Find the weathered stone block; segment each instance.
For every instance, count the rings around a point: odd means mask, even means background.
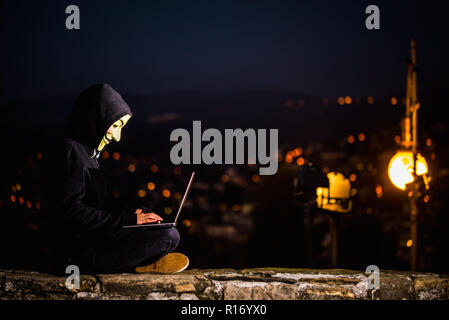
[[[436,275],[419,277],[414,279],[414,284],[415,298],[419,300],[445,300],[449,299],[449,278],[442,278]]]
[[[67,289],[65,285],[66,277],[61,277],[34,272],[16,271],[10,270],[4,271],[0,271],[0,276],[3,280],[3,284],[0,291],[0,298],[17,299],[35,299],[40,298],[49,299],[57,299],[60,295],[62,299],[71,297],[73,293],[84,291],[93,292],[97,290],[97,282],[95,278],[91,276],[80,276],[80,288],[71,290]]]
[[[183,293],[190,292],[194,293],[203,286],[202,282],[210,280],[200,274],[192,273],[181,273],[168,275],[158,274],[121,274],[99,275],[97,276],[102,284],[103,293],[110,295],[119,294],[133,297],[146,296],[150,293],[155,292],[162,292]]]
[[[232,280],[223,284],[224,288],[224,294],[223,299],[228,300],[296,300],[296,286],[290,284],[286,284],[278,282],[271,282],[267,283],[263,282],[249,282]]]
[[[404,272],[405,273],[390,271],[380,271],[380,289],[370,290],[371,299],[376,300],[407,300],[414,299],[413,294],[413,283],[412,279],[408,273]]]

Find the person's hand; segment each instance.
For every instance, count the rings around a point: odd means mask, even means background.
[[[158,215],[153,212],[149,213],[145,213],[142,209],[138,209],[134,212],[137,216],[137,224],[140,225],[140,224],[153,223],[155,222],[160,223],[163,219]]]

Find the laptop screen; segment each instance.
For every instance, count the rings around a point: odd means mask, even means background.
[[[184,199],[184,206],[186,201],[189,190],[191,186],[195,172],[193,172],[187,184],[185,182],[176,185],[169,189],[170,188],[163,189],[159,192],[153,195],[149,201],[144,205],[149,211],[157,214],[163,218],[163,223],[175,222],[176,217]]]

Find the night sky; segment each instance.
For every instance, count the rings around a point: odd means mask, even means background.
[[[418,44],[418,62],[429,85],[435,88],[446,87],[449,61],[447,12],[442,1],[226,1],[94,1],[2,1],[0,5],[1,71],[0,91],[2,103],[62,96],[75,96],[83,89],[93,83],[109,82],[121,92],[140,95],[161,91],[179,89],[230,88],[289,90],[317,96],[340,96],[384,95],[405,90],[405,66],[402,60],[409,56],[409,41],[414,35]],[[379,5],[381,15],[381,30],[370,31],[365,28],[365,7],[371,4]],[[65,26],[65,7],[71,4],[79,5],[81,13],[81,30],[67,30]]]

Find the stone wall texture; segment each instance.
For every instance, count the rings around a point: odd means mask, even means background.
[[[129,300],[155,299],[160,300],[172,299],[193,300],[203,299],[212,300],[263,300],[267,299],[282,300],[424,300],[449,299],[449,274],[418,273],[380,270],[380,288],[369,290],[367,274],[360,271],[334,269],[330,270],[267,268],[253,269],[236,270],[226,269],[192,270],[170,275],[156,274],[113,274],[81,275],[80,288],[70,290],[65,287],[66,277],[18,270],[0,270],[0,300],[12,299],[17,300],[30,299],[75,300],[79,299],[110,300],[122,299]]]

